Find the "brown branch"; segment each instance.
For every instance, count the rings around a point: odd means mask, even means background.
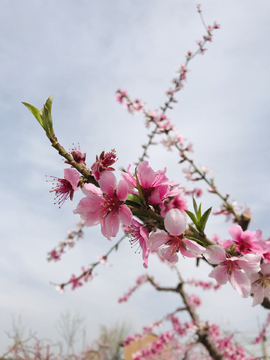
[[[186,308],[192,319],[196,324],[199,328],[199,323],[200,323],[198,315],[196,313],[194,308],[189,305],[188,301],[188,297],[183,288],[184,282],[182,278],[180,283],[178,284],[176,288],[162,287],[158,286],[154,281],[153,278],[148,277],[148,281],[154,286],[156,290],[161,291],[170,291],[178,293],[181,296]],[[206,348],[210,355],[214,360],[224,360],[224,357],[220,352],[211,339],[208,332],[207,328],[200,329],[200,327],[198,331],[197,330],[198,342],[200,342]]]

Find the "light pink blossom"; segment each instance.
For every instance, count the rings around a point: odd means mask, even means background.
[[[256,274],[250,274],[251,288],[251,293],[254,295],[253,300],[253,305],[251,306],[255,306],[262,303],[265,297],[269,299],[270,301],[270,263],[262,263],[260,272]]]
[[[241,257],[231,256],[225,252],[224,248],[218,245],[212,245],[207,247],[204,256],[209,263],[218,266],[213,269],[209,275],[209,277],[215,278],[218,284],[221,285],[225,284],[229,281],[235,290],[239,292],[242,297],[248,297],[250,294],[251,286],[250,281],[247,274],[257,273],[260,269],[260,261],[261,257],[259,255],[251,254],[247,254]]]
[[[177,252],[181,251],[181,254],[187,257],[202,257],[201,253],[202,254],[205,250],[205,248],[201,246],[194,241],[188,239],[184,239],[183,235],[182,235],[186,228],[186,219],[181,213],[179,209],[172,209],[166,214],[164,222],[165,228],[168,232],[168,233],[162,230],[158,230],[150,235],[149,242],[150,240],[150,250],[155,250],[159,248],[159,255],[163,258],[167,260],[172,263],[176,263],[178,261],[178,257]],[[169,245],[166,247],[162,246],[164,245]]]
[[[93,226],[101,224],[101,233],[110,240],[111,238],[116,236],[119,230],[120,221],[127,226],[131,224],[132,216],[131,210],[124,203],[128,195],[128,186],[124,180],[121,180],[117,186],[117,179],[111,171],[106,171],[101,174],[99,183],[102,193],[101,195],[98,188],[92,184],[85,184],[82,190],[86,196],[80,201],[75,210],[73,210],[74,214],[80,214],[81,218],[85,221],[85,226]]]

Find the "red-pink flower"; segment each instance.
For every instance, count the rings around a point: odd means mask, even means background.
[[[85,161],[86,159],[86,153],[82,153],[80,146],[79,144],[77,149],[76,146],[73,150],[72,148],[71,154],[75,162],[79,163],[77,164],[82,164],[86,165]]]
[[[72,290],[74,290],[78,287],[82,286],[83,284],[80,280],[80,278],[77,278],[74,274],[71,276],[71,280],[70,278],[69,283],[73,284],[72,285]]]
[[[85,221],[85,226],[94,226],[101,223],[101,228],[102,234],[110,240],[111,238],[116,236],[119,230],[120,220],[127,226],[131,224],[132,216],[131,210],[124,203],[128,195],[128,186],[124,180],[121,180],[117,186],[117,179],[111,171],[106,171],[101,174],[99,183],[102,194],[100,194],[99,188],[98,188],[92,184],[85,184],[82,190],[86,197],[81,200],[73,212],[76,214],[80,214],[83,221]]]
[[[96,156],[96,161],[91,167],[92,172],[94,176],[97,181],[100,180],[100,176],[102,172],[107,171],[114,171],[115,169],[111,167],[116,161],[116,154],[115,149],[112,149],[111,152],[107,152],[103,151],[98,158],[98,156]]]
[[[55,192],[55,197],[56,203],[60,205],[60,208],[69,197],[71,201],[73,199],[74,191],[78,191],[78,184],[80,179],[80,175],[79,174],[75,169],[71,168],[66,168],[68,169],[64,169],[64,179],[59,178],[52,176],[53,180],[47,180],[53,182],[53,187],[51,191],[49,192]]]
[[[250,252],[257,254],[262,254],[266,251],[266,246],[265,241],[261,240],[259,240],[256,236],[256,232],[248,231],[250,230],[243,231],[241,227],[238,225],[233,225],[228,228],[229,233],[233,239],[232,241],[230,240],[225,241],[223,245],[224,247],[228,248],[232,245],[234,245],[237,251],[243,254],[252,253]]]
[[[139,243],[139,247],[141,247],[142,251],[142,257],[144,261],[143,267],[148,268],[148,259],[150,251],[149,235],[148,231],[145,226],[134,219],[133,218],[130,226],[123,226],[123,228],[129,238],[132,245],[133,246]]]

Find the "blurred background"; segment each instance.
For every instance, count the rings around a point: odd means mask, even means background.
[[[138,98],[146,102],[146,109],[153,110],[164,104],[168,88],[188,50],[194,51],[205,32],[195,6],[197,2],[188,0],[155,0],[149,1],[107,0],[2,0],[0,6],[1,51],[0,60],[1,108],[0,123],[1,165],[0,182],[1,186],[0,233],[1,242],[0,261],[0,355],[12,344],[5,332],[11,330],[12,318],[21,315],[26,329],[36,330],[39,337],[59,339],[56,324],[62,312],[80,313],[85,320],[85,336],[77,344],[78,351],[98,337],[99,325],[113,326],[117,322],[125,322],[131,325],[134,333],[181,305],[176,294],[157,293],[147,284],[134,294],[128,302],[119,304],[117,300],[134,284],[138,275],[145,273],[141,257],[126,241],[109,257],[110,267],[100,265],[94,272],[98,274],[93,281],[73,291],[69,288],[61,296],[50,283],[67,282],[72,274],[80,275],[82,265],[86,267],[108,251],[111,244],[100,234],[100,227],[86,229],[84,238],[57,263],[47,262],[47,252],[55,247],[80,218],[72,213],[82,195],[75,193],[73,202],[67,201],[60,210],[54,203],[54,195],[49,193],[52,184],[46,182],[45,175],[63,177],[64,162],[51,146],[43,130],[32,115],[20,102],[27,102],[40,109],[50,95],[54,94],[53,115],[55,132],[61,144],[68,150],[79,142],[90,168],[99,153],[115,148],[118,156],[116,176],[120,179],[120,167],[135,163],[142,152],[141,145],[147,141],[143,115],[130,115],[115,99],[115,90],[125,88],[132,99]],[[218,189],[224,194],[229,191],[232,199],[242,206],[248,203],[254,215],[249,230],[261,229],[265,238],[270,237],[269,208],[270,193],[269,178],[269,101],[270,79],[269,64],[270,4],[267,0],[238,2],[231,0],[201,0],[205,23],[211,26],[215,20],[222,28],[214,32],[213,42],[207,44],[205,53],[196,57],[190,64],[184,89],[176,95],[178,102],[167,114],[181,134],[194,144],[195,163],[211,167]],[[190,293],[200,294],[203,303],[199,311],[200,319],[218,322],[223,329],[241,333],[238,339],[244,345],[254,338],[268,312],[261,307],[251,308],[252,299],[243,299],[227,284],[216,293],[205,292],[190,288]],[[169,153],[160,145],[149,149],[149,163],[155,171],[167,166],[168,178],[192,189],[195,185],[186,182],[176,152]],[[149,261],[148,274],[153,275],[161,285],[176,285],[177,279],[173,273],[152,256]],[[195,260],[179,259],[179,269],[185,278],[200,278],[206,280],[210,269],[205,263],[195,268]],[[206,231],[210,238],[215,232],[223,239],[229,238],[224,216],[211,216]],[[204,190],[203,209],[220,207],[219,198],[207,193],[204,183],[195,183]]]

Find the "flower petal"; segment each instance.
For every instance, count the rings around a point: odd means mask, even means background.
[[[226,260],[225,250],[220,246],[218,245],[211,245],[207,247],[205,253],[204,251],[204,256],[209,263],[212,264],[218,264]]]
[[[176,208],[175,208],[168,211],[165,217],[164,224],[166,229],[170,234],[174,236],[178,236],[182,234],[186,229],[186,219],[182,214],[180,210]]]
[[[133,216],[131,211],[128,207],[127,205],[123,205],[121,206],[120,206],[118,211],[120,219],[124,225],[129,226],[131,224]]]
[[[162,245],[166,243],[170,238],[170,237],[165,231],[161,230],[157,230],[157,231],[151,234],[149,238],[150,246],[150,251],[155,250],[158,248]]]
[[[235,290],[237,290],[239,293],[243,298],[247,298],[250,294],[251,286],[250,281],[245,273],[235,270],[236,271],[232,271],[232,273],[230,277],[230,280],[231,284]]]
[[[217,267],[213,269],[209,275],[209,277],[214,278],[215,278],[218,284],[221,285],[226,284],[229,279],[229,276],[227,272],[227,268],[224,266],[217,266]]]
[[[117,181],[115,175],[110,171],[105,171],[100,174],[100,179],[98,182],[103,193],[104,193],[112,197],[115,189],[116,189],[117,185]]]
[[[120,180],[118,185],[117,188],[117,196],[121,201],[125,201],[127,197],[129,192],[129,188],[126,182],[124,181],[126,180]]]

